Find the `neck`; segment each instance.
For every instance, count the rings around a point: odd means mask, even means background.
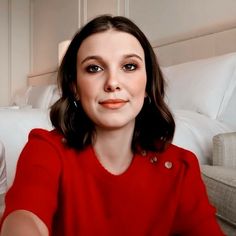
[[[134,128],[134,123],[120,129],[110,130],[105,130],[98,127],[96,129],[96,136],[94,144],[94,150],[96,154],[98,159],[105,169],[114,174],[120,174],[126,170],[129,166],[133,158],[133,154],[131,148],[132,141]]]

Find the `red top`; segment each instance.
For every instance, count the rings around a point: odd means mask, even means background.
[[[114,175],[105,170],[96,157],[91,146],[80,152],[65,146],[62,141],[62,137],[55,130],[50,132],[36,128],[30,133],[28,142],[22,152],[18,162],[15,180],[6,197],[6,210],[4,214],[4,218],[11,212],[18,209],[24,209],[32,212],[38,216],[47,226],[51,235],[62,236],[72,236],[76,235],[83,236],[97,235],[110,236],[157,236],[178,235],[201,236],[210,235],[219,236],[223,235],[215,219],[215,209],[209,204],[204,185],[201,178],[198,162],[195,156],[190,152],[172,145],[163,153],[145,152],[135,155],[129,168],[122,175]]]

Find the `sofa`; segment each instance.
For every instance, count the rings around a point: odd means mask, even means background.
[[[236,236],[236,132],[232,132],[230,133],[222,133],[217,135],[213,137],[213,165],[201,165],[201,169],[203,180],[205,183],[210,202],[216,207],[217,211],[217,217],[220,224],[227,236]]]

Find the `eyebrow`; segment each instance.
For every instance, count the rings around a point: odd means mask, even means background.
[[[95,55],[91,56],[89,56],[85,58],[81,61],[81,65],[82,64],[89,60],[98,60],[103,61],[103,58],[99,56]],[[132,53],[134,54],[126,54],[122,57],[125,59],[134,57],[140,60],[140,61],[144,61],[143,60],[139,55]]]

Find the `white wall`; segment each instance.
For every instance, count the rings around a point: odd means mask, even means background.
[[[236,25],[236,0],[141,0],[0,0],[0,25],[2,34],[0,36],[0,106],[8,104],[14,91],[26,85],[26,76],[28,72],[38,73],[57,68],[58,58],[58,43],[72,37],[79,27],[83,25],[87,20],[104,13],[128,16],[138,24],[152,42],[157,42],[158,45],[183,38],[187,36],[193,36],[209,30],[209,28],[220,28],[225,25]]]
[[[26,84],[26,77],[30,69],[30,0],[0,0],[0,27],[1,31],[0,40],[0,83],[0,106],[5,106],[9,104],[11,100],[12,94],[17,90],[23,88]]]
[[[10,66],[11,74],[10,76],[11,80],[11,96],[19,89],[26,87],[27,83],[26,79],[28,74],[30,70],[30,42],[31,38],[30,19],[30,0],[11,0],[11,42],[10,40],[11,48],[11,62]]]
[[[57,44],[61,41],[71,38],[75,31],[88,20],[97,15],[105,13],[128,16],[138,24],[152,42],[159,45],[181,39],[186,37],[198,35],[207,31],[211,28],[220,28],[225,25],[236,24],[236,0],[169,0],[77,0],[34,0],[34,18],[33,65],[33,72],[41,72],[57,66]]]
[[[89,0],[84,2],[87,2],[87,8],[86,10],[87,16],[86,20],[89,20],[95,17],[96,16],[103,14],[121,15],[125,15],[126,13],[128,1],[126,0],[97,0],[99,1],[91,0]]]
[[[32,53],[33,57],[33,68],[32,72],[36,73],[39,72],[44,72],[51,69],[55,69],[57,67],[58,49],[58,43],[73,36],[75,32],[78,28],[78,15],[79,7],[78,0],[33,0],[33,49]]]
[[[8,1],[6,0],[1,0],[0,3],[0,27],[1,31],[0,40],[0,72],[1,70],[0,77],[0,105],[4,105],[8,104],[8,101],[10,96],[9,92],[10,92],[9,84],[10,78],[8,78],[9,76],[9,70],[8,66],[9,62],[9,28],[8,30],[9,20]]]
[[[224,25],[236,25],[236,0],[169,0],[129,0],[129,15],[143,30],[151,41],[155,41],[159,44],[167,43],[172,41],[181,39],[185,37],[194,36],[207,32],[212,28],[220,30]]]
[[[113,14],[124,14],[125,10],[125,0],[68,0],[33,0],[33,49],[32,53],[33,57],[33,73],[40,73],[48,70],[52,70],[56,68],[58,63],[58,46],[59,42],[72,38],[72,37],[79,28],[90,19],[97,15],[106,13]]]

